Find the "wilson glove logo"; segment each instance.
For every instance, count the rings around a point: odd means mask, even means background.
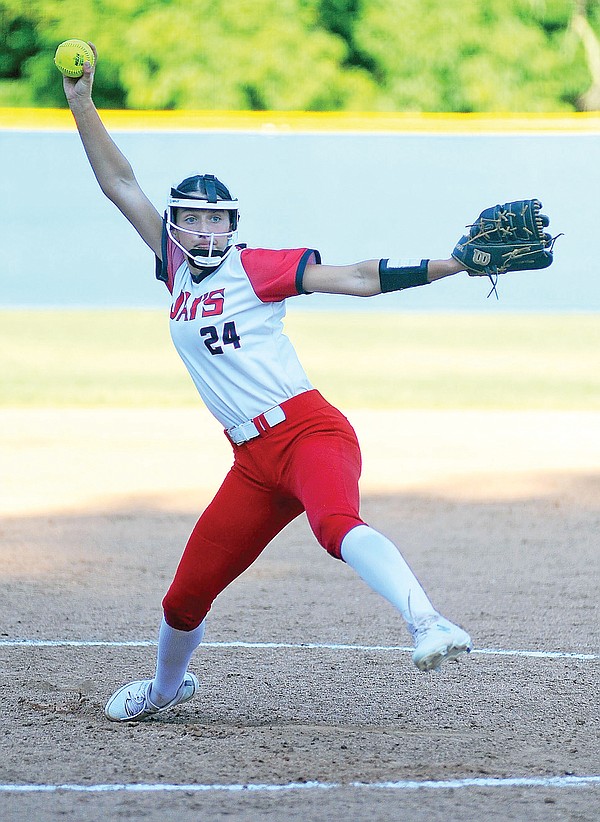
[[[485,266],[489,264],[491,260],[491,254],[487,252],[482,251],[478,249],[473,249],[473,263]]]

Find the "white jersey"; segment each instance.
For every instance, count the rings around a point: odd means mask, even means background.
[[[312,388],[291,343],[283,331],[286,298],[303,293],[302,276],[307,263],[320,262],[319,252],[309,249],[278,250],[234,248],[218,268],[199,283],[194,282],[182,251],[169,240],[167,246],[167,265],[162,267],[164,280],[172,296],[170,328],[174,344],[207,407],[225,428],[233,427],[296,395]]]

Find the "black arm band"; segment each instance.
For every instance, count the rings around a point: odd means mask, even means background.
[[[389,267],[389,259],[381,259],[379,263],[379,275],[381,288],[381,292],[385,293],[409,288],[422,285],[429,284],[427,273],[429,260],[423,259],[419,265],[396,267]]]

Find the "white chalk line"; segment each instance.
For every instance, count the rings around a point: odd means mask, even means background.
[[[297,643],[228,641],[226,642],[203,642],[198,649],[209,648],[265,649],[330,650],[375,652],[412,652],[414,648],[407,646],[390,646],[326,643]],[[0,647],[79,647],[156,647],[158,643],[154,640],[108,641],[100,640],[48,640],[26,639],[1,639]],[[474,649],[470,654],[481,655],[552,659],[571,659],[587,661],[600,660],[600,653],[578,653],[574,652],[486,648],[488,649]]]
[[[413,790],[438,790],[474,788],[555,788],[586,787],[600,785],[600,775],[577,776],[484,778],[472,778],[441,780],[403,780],[399,781],[334,783],[313,781],[278,784],[260,783],[232,784],[210,784],[126,783],[82,785],[76,784],[0,784],[0,793],[80,792],[84,793],[145,792],[184,792],[188,793],[209,792],[251,793],[256,792],[280,792],[300,790],[326,790],[356,788],[360,789],[408,791]]]

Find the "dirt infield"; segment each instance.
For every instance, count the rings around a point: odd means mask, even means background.
[[[557,412],[350,412],[364,450],[363,515],[400,545],[439,609],[471,630],[477,652],[436,675],[421,675],[411,666],[407,635],[396,612],[317,545],[303,517],[288,527],[214,605],[206,636],[191,665],[203,684],[201,697],[150,722],[119,726],[103,719],[103,703],[119,683],[152,673],[155,647],[136,643],[155,640],[163,595],[189,532],[231,462],[229,448],[217,425],[202,410],[0,411],[1,693],[4,717],[0,746],[0,818],[5,822],[27,819],[254,820],[597,820],[600,816],[600,781],[571,785],[565,776],[600,776],[599,708],[598,537],[600,521],[600,414]],[[24,785],[38,786],[36,793],[15,790]]]

